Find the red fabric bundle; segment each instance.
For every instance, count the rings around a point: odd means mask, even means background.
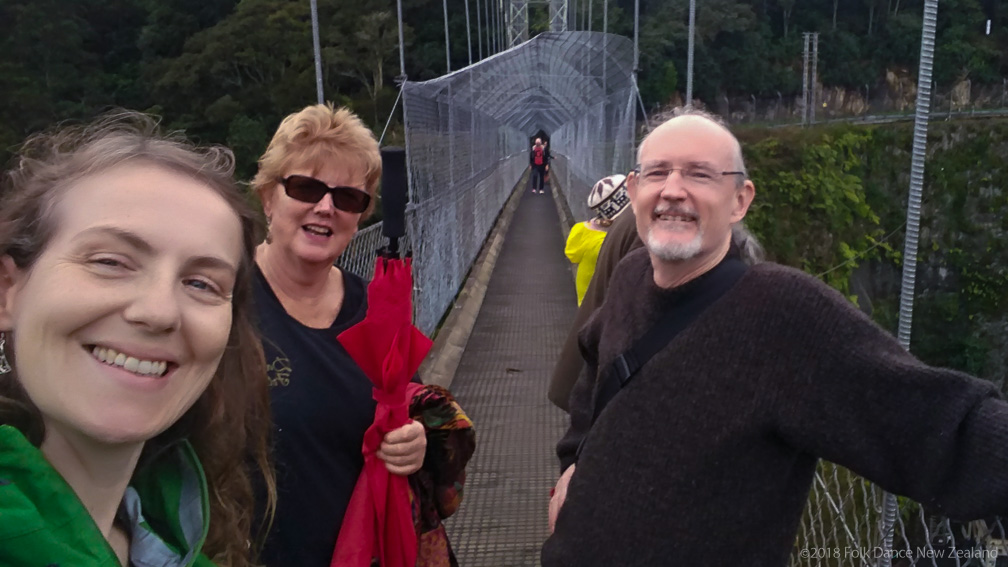
[[[390,474],[377,454],[385,434],[409,422],[408,407],[410,400],[409,382],[433,343],[412,325],[412,287],[411,260],[378,258],[373,279],[368,287],[368,307],[365,319],[336,337],[374,384],[373,396],[377,403],[374,422],[365,433],[363,444],[364,466],[347,508],[330,567],[368,567],[376,557],[381,567],[415,567],[417,555],[417,539],[412,519],[407,478]]]

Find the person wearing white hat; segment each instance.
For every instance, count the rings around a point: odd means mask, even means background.
[[[588,205],[597,215],[591,219],[574,225],[566,241],[565,253],[569,260],[577,266],[576,286],[578,305],[582,303],[586,291],[594,273],[599,250],[609,227],[615,218],[627,208],[629,198],[626,189],[626,177],[620,173],[600,179],[593,187],[588,196]]]

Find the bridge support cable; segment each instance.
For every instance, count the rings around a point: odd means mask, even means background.
[[[450,45],[448,21],[447,0],[443,0],[443,6],[444,28],[445,35],[446,55],[446,73],[451,73],[450,52]]]
[[[317,0],[310,0],[310,8],[312,24],[314,60],[317,92],[317,104],[324,104],[323,80],[322,75],[319,24],[318,19]]]
[[[480,0],[475,0],[476,12],[477,26],[477,31],[478,61],[482,61],[483,57],[482,34],[482,27],[480,9]]]
[[[693,82],[695,35],[695,23],[696,11],[695,0],[690,0],[689,5],[688,39],[687,56],[687,78],[685,106],[688,108],[692,107],[693,95]]]
[[[402,0],[396,0],[397,11],[399,50],[400,76],[396,79],[401,83],[404,83],[406,79],[404,49],[404,29],[402,9]]]
[[[467,37],[468,59],[468,63],[470,66],[473,64],[472,51],[471,25],[470,21],[469,0],[463,0],[465,4],[466,33]]]
[[[922,31],[922,36],[912,153],[910,182],[906,218],[906,229],[897,338],[903,347],[909,350],[910,346],[920,228],[920,218],[927,143],[928,120],[930,111],[938,0],[925,0]],[[893,494],[885,493],[882,532],[884,549],[892,549],[898,509],[897,497]],[[891,566],[891,560],[887,560],[882,563],[886,567]]]

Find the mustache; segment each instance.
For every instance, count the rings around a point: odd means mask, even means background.
[[[660,205],[654,208],[654,215],[673,215],[687,217],[695,220],[698,216],[695,210],[686,207],[671,205]]]

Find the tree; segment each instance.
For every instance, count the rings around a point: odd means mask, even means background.
[[[790,21],[792,12],[796,2],[796,0],[778,0],[778,2],[782,11],[782,17],[783,35],[784,39],[787,39],[788,35]]]
[[[385,86],[385,77],[387,69],[398,51],[398,30],[397,21],[391,12],[382,10],[368,13],[356,19],[356,32],[349,36],[341,33],[330,34],[329,38],[332,45],[326,52],[327,66],[345,76],[351,77],[361,84],[372,101],[374,116],[374,123],[378,123],[377,108],[379,95]]]
[[[236,102],[245,116],[273,125],[284,115],[314,100],[315,87],[309,7],[306,2],[288,2],[277,0],[244,0],[237,9],[215,25],[190,36],[179,56],[156,62],[148,70],[158,99],[176,124],[219,141],[226,139],[233,117],[220,113],[218,102],[227,97]],[[217,113],[207,113],[216,108]]]

